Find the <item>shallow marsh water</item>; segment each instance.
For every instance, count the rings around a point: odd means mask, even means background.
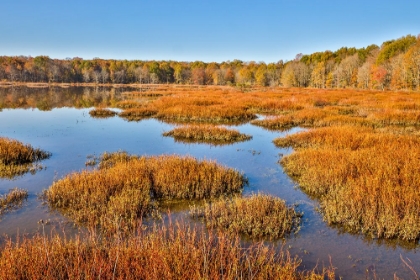
[[[153,155],[168,154],[191,155],[200,159],[212,159],[219,163],[242,171],[249,180],[249,185],[244,190],[243,195],[259,192],[271,194],[285,199],[288,204],[299,204],[298,209],[304,213],[302,228],[296,236],[289,237],[285,242],[274,242],[275,246],[289,248],[292,254],[296,254],[303,259],[304,268],[329,266],[330,260],[337,269],[337,275],[347,279],[372,279],[374,271],[379,279],[391,279],[395,274],[402,279],[413,279],[414,275],[401,261],[400,256],[410,259],[414,268],[420,273],[420,258],[419,247],[410,248],[403,244],[370,240],[363,236],[344,233],[340,229],[327,226],[315,209],[317,203],[299,190],[277,162],[284,155],[291,153],[291,149],[277,149],[272,142],[274,138],[299,131],[297,128],[284,133],[271,131],[249,124],[231,126],[243,133],[253,135],[253,140],[222,146],[213,146],[206,144],[186,144],[169,137],[163,137],[162,133],[173,128],[174,124],[166,124],[154,119],[147,119],[137,122],[130,122],[118,117],[96,119],[89,116],[89,108],[74,108],[94,105],[98,103],[109,106],[124,98],[123,89],[116,90],[87,88],[69,89],[4,89],[0,89],[0,103],[4,108],[0,113],[0,136],[12,138],[52,153],[50,158],[40,162],[45,168],[33,174],[29,173],[11,180],[0,178],[0,195],[12,188],[17,187],[29,190],[29,197],[23,208],[3,216],[0,221],[0,234],[14,235],[26,233],[30,234],[41,229],[40,220],[51,220],[51,227],[70,221],[56,212],[51,212],[36,196],[50,186],[54,180],[60,179],[66,174],[88,168],[85,165],[88,156],[98,156],[105,152],[124,150],[130,153],[140,155]],[[172,207],[175,217],[181,216],[188,222],[185,207]],[[17,104],[25,109],[7,109],[7,104]]]

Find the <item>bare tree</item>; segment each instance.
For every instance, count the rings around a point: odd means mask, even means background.
[[[101,71],[101,75],[102,83],[104,84],[108,81],[109,77],[109,74],[105,67],[103,67]]]
[[[116,71],[114,75],[114,81],[115,83],[119,83],[121,84],[125,82],[126,77],[126,73],[125,69],[121,69],[123,70]]]
[[[366,89],[369,88],[370,80],[370,72],[372,63],[369,61],[367,61],[358,69],[358,73],[357,78],[358,87]]]
[[[98,70],[94,70],[92,74],[93,80],[96,84],[98,84],[101,78],[101,72]]]
[[[91,79],[91,75],[89,70],[84,70],[83,73],[83,81],[87,83],[89,83]]]

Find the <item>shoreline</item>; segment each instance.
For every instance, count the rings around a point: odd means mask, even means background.
[[[37,88],[60,87],[64,88],[73,87],[110,87],[119,88],[123,87],[140,88],[145,88],[143,87],[151,88],[168,87],[172,87],[183,88],[181,87],[190,88],[213,87],[231,87],[229,86],[224,86],[218,85],[220,86],[208,85],[199,85],[177,84],[123,84],[105,83],[107,84],[99,83],[59,83],[53,82],[49,83],[39,82],[14,82],[2,81],[0,83],[0,87],[8,87],[21,86],[25,86],[29,88]]]

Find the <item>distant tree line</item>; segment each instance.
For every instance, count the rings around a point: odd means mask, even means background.
[[[87,60],[80,58],[69,58],[64,60],[52,59],[47,56],[28,57],[22,56],[9,57],[5,56],[0,57],[0,81],[21,82],[91,83],[102,84],[112,83],[123,84],[138,83],[156,84],[161,83],[207,85],[247,85],[301,87],[332,88],[397,89],[409,89],[420,90],[420,36],[407,35],[398,39],[384,42],[381,46],[373,45],[360,49],[344,47],[334,52],[330,51],[318,52],[308,55],[298,54],[294,60],[286,62],[268,63],[236,60],[219,63],[165,61],[115,60],[106,60],[98,58]]]

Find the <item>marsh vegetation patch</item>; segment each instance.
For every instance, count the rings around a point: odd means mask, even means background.
[[[252,136],[240,133],[238,130],[230,129],[223,127],[219,126],[207,125],[186,125],[184,126],[177,127],[170,131],[163,133],[163,136],[169,136],[179,141],[198,142],[204,142],[216,144],[230,143],[242,141],[246,141],[252,139]]]
[[[330,127],[303,132],[280,139],[275,140],[276,145],[296,147],[296,151],[292,154],[283,158],[281,163],[288,174],[296,179],[302,189],[320,201],[320,210],[329,224],[339,224],[349,231],[368,234],[378,238],[397,238],[410,241],[417,241],[420,237],[420,143],[418,137],[407,135],[395,135],[377,132],[372,129],[361,129],[353,127]]]
[[[206,203],[203,207],[192,206],[190,212],[191,217],[202,218],[209,228],[218,228],[226,231],[232,234],[242,234],[252,238],[266,238],[275,239],[282,238],[294,232],[298,232],[300,220],[302,214],[295,211],[294,207],[287,206],[284,200],[269,195],[259,194],[255,194],[249,197],[240,197],[226,198]]]
[[[191,200],[217,197],[240,192],[246,182],[246,178],[239,172],[233,169],[222,166],[212,161],[200,161],[194,158],[171,155],[148,157],[138,157],[122,152],[110,154],[104,154],[98,170],[73,173],[55,182],[48,190],[44,191],[44,197],[52,208],[57,209],[69,216],[77,223],[85,224],[91,227],[101,226],[103,230],[108,231],[122,230],[129,231],[137,228],[138,219],[151,213],[160,199],[184,199]]]
[[[95,108],[91,110],[90,109],[89,113],[91,117],[98,118],[104,118],[113,117],[118,113],[114,111],[106,108]]]
[[[24,200],[26,200],[28,196],[28,191],[26,190],[21,189],[17,188],[12,188],[14,189],[9,190],[9,192],[5,194],[0,196],[0,216],[8,212],[18,208],[22,206]]]
[[[273,248],[259,242],[244,249],[238,238],[222,234],[205,233],[190,226],[171,224],[167,226],[154,227],[150,230],[140,230],[139,236],[130,236],[122,242],[118,237],[102,238],[95,236],[77,236],[73,239],[61,237],[57,235],[48,238],[44,236],[38,235],[33,238],[25,238],[16,244],[9,240],[0,253],[0,279],[18,279],[24,275],[28,279],[37,279],[42,275],[43,279],[182,279],[248,279],[335,279],[334,268],[327,268],[318,272],[314,270],[302,271],[300,267],[301,260],[296,257],[292,257],[287,251],[276,252]]]
[[[0,137],[0,178],[8,178],[10,179],[17,176],[22,175],[30,171],[35,172],[40,169],[43,167],[35,163],[39,161],[50,157],[51,154],[40,149],[34,148],[28,144],[24,144],[21,142],[16,140],[3,137]]]

